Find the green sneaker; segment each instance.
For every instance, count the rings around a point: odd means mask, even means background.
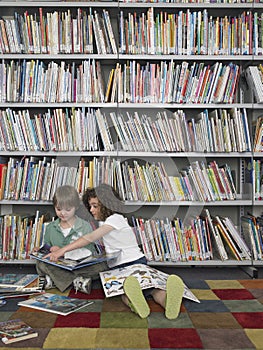
[[[165,314],[166,318],[171,319],[175,319],[178,317],[180,310],[183,296],[184,292],[184,284],[182,280],[179,276],[174,275],[170,275],[167,280],[166,285],[166,301]]]
[[[150,309],[148,304],[144,296],[139,283],[137,279],[133,276],[130,276],[125,279],[123,286],[124,291],[129,300],[129,305],[132,311],[133,311],[138,314],[141,318],[146,318],[150,313]]]

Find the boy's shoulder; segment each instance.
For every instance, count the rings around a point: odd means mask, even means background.
[[[53,227],[57,227],[59,224],[60,220],[61,219],[57,218],[51,221],[47,224],[46,228],[49,229]]]
[[[77,232],[80,228],[82,230],[84,234],[87,233],[92,232],[95,228],[92,224],[91,222],[77,216],[76,219],[76,221],[74,227]]]

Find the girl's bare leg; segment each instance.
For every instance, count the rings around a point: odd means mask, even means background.
[[[154,289],[151,294],[155,302],[160,305],[165,309],[166,303],[166,291],[158,289]]]

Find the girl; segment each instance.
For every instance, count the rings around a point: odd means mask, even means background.
[[[116,260],[107,261],[110,268],[123,267],[135,264],[147,264],[146,259],[139,247],[134,233],[127,220],[121,213],[123,212],[123,203],[118,193],[110,186],[102,183],[99,187],[87,189],[82,199],[84,204],[96,220],[99,221],[99,227],[92,232],[79,238],[75,241],[45,256],[56,262],[58,258],[70,251],[85,246],[88,242],[90,243],[102,238],[107,253],[111,253],[117,251],[121,252]],[[130,276],[125,280],[123,288],[125,293],[122,297],[123,302],[127,305],[142,318],[146,318],[150,312],[148,304],[144,297],[144,293],[150,293],[155,301],[165,309],[165,314],[167,318],[172,319],[176,318],[179,313],[184,290],[184,286],[183,282],[178,276],[170,275],[167,281],[167,287],[166,291],[154,288],[150,290],[142,291],[138,281],[134,276]]]

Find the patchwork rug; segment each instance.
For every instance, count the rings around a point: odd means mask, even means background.
[[[162,308],[152,300],[148,300],[151,310],[151,315],[146,319],[141,319],[129,310],[122,302],[120,297],[105,298],[99,282],[94,282],[92,293],[88,295],[72,290],[62,294],[79,298],[92,299],[94,303],[78,312],[65,316],[55,314],[17,306],[17,302],[22,298],[9,299],[6,305],[0,307],[0,317],[1,321],[20,318],[36,329],[40,335],[36,338],[5,345],[0,340],[0,349],[8,349],[12,348],[32,350],[45,349],[184,349],[247,349],[263,349],[263,279],[249,280],[204,280],[188,282],[187,285],[200,300],[200,304],[184,299],[182,304],[180,316],[175,320],[169,320],[165,318]],[[55,289],[49,291],[59,293]]]

